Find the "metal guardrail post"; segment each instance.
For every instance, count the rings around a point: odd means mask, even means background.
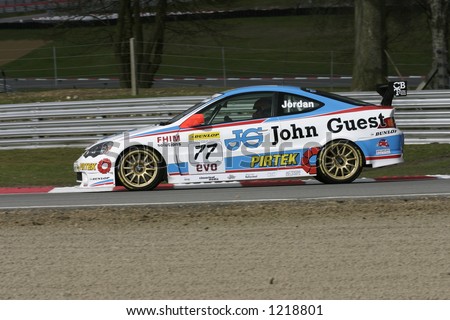
[[[1,70],[1,72],[3,79],[3,88],[4,90],[2,91],[6,93],[7,91],[6,76],[4,70]]]
[[[0,105],[0,150],[17,149],[71,147],[84,147],[104,136],[126,131],[135,128],[140,128],[157,124],[170,118],[204,99],[204,95],[177,97],[119,99],[110,100],[36,103]],[[450,90],[428,90],[426,91],[410,91],[408,97],[394,99],[393,104],[396,109],[396,120],[399,127],[405,134],[405,144],[422,144],[437,143],[450,144]],[[380,96],[372,92],[349,92],[340,94],[369,102],[375,105],[380,103]]]
[[[137,96],[138,92],[137,83],[137,78],[135,54],[135,40],[134,38],[130,38],[130,61],[131,81],[131,92],[132,96]]]

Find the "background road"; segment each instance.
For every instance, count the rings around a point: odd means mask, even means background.
[[[182,87],[216,87],[220,88],[227,87],[239,87],[257,85],[288,85],[317,88],[349,88],[351,85],[351,77],[334,78],[326,77],[300,77],[297,79],[271,78],[256,78],[252,79],[248,78],[229,78],[225,80],[218,78],[198,79],[194,78],[186,79],[157,79],[154,84],[153,88]],[[54,79],[43,79],[8,79],[7,84],[14,90],[45,89],[61,89],[84,88],[119,88],[120,86],[118,79],[92,79],[88,78],[82,79],[61,79],[55,83]],[[417,87],[422,81],[422,77],[407,78],[409,87]]]
[[[439,180],[427,180],[366,183],[360,182],[344,185],[311,184],[295,186],[284,186],[249,188],[220,188],[177,190],[165,190],[145,192],[123,192],[89,193],[31,194],[20,194],[0,195],[0,208],[61,207],[114,206],[169,204],[237,202],[302,200],[309,199],[346,199],[371,197],[382,198],[401,196],[409,197],[416,196],[426,196],[443,195],[450,196],[450,179],[441,179]]]
[[[327,88],[336,87],[345,87],[347,88],[351,86],[351,79],[339,79],[319,78],[291,80],[263,79],[253,80],[247,79],[233,78],[225,80],[213,78],[209,79],[200,79],[192,78],[190,79],[157,79],[154,84],[153,88],[160,88],[181,87],[185,88],[194,87],[216,87],[220,88],[227,87],[237,87],[257,85],[290,85],[306,87],[323,87]],[[85,88],[119,88],[120,86],[118,79],[66,79],[60,80],[55,83],[54,79],[43,79],[8,79],[7,84],[14,90],[45,89],[62,89]]]

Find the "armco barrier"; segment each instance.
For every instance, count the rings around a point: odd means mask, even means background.
[[[46,147],[83,147],[107,135],[155,124],[167,120],[205,98],[197,96],[187,96],[183,97],[149,98],[115,100],[83,101],[0,105],[0,149],[22,149]],[[450,143],[450,91],[409,91],[408,96],[394,99],[393,104],[396,108],[396,118],[399,128],[404,131],[406,144],[445,143]],[[379,103],[381,99],[376,93],[360,92],[348,92],[339,94],[359,99],[375,104]]]

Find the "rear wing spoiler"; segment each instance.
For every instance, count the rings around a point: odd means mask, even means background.
[[[406,96],[407,94],[407,81],[391,81],[393,82],[388,82],[388,84],[380,85],[377,86],[377,91],[382,97],[381,105],[384,106],[390,106],[392,105],[392,101],[394,97],[402,96]]]

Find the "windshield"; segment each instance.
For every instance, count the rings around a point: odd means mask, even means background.
[[[160,125],[168,125],[173,123],[179,120],[196,109],[203,104],[223,94],[216,94],[212,96],[211,96],[196,104],[169,120],[165,122],[161,122]]]

